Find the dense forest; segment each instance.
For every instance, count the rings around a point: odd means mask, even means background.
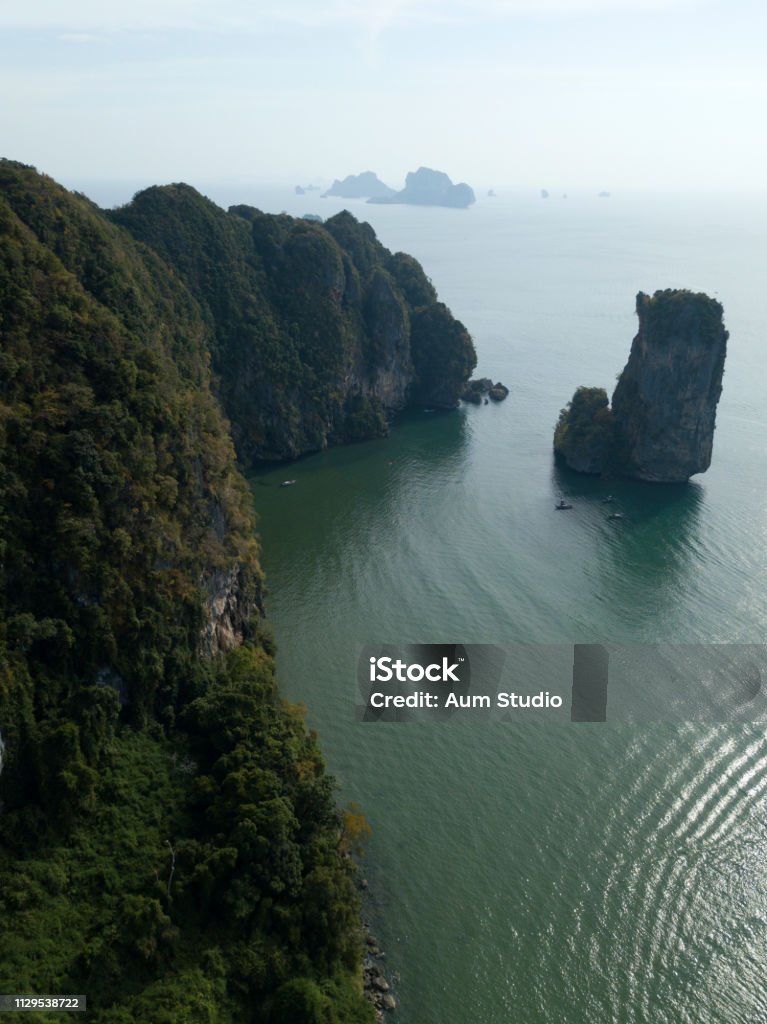
[[[464,328],[452,319],[414,259],[385,251],[369,227],[342,213],[323,226],[241,208],[225,213],[184,184],[148,190],[111,215],[22,164],[0,161],[0,795],[0,992],[87,993],[90,1019],[100,1022],[293,1022],[349,1024],[373,1020],[362,990],[359,920],[351,850],[357,818],[337,810],[334,786],[299,709],[280,698],[273,672],[274,643],[265,620],[252,499],[240,469],[258,458],[276,458],[383,432],[390,413],[411,403],[452,404],[474,365],[474,350]]]

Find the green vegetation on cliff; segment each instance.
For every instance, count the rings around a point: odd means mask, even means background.
[[[204,239],[199,221],[177,244],[199,249],[206,285],[182,275],[91,204],[23,165],[0,161],[0,910],[0,991],[86,992],[91,1020],[102,1022],[365,1022],[373,1013],[362,994],[356,895],[344,828],[317,745],[297,710],[280,698],[274,679],[272,642],[262,617],[262,585],[250,498],[214,390],[209,362],[222,358],[222,346],[253,343],[246,322],[278,346],[268,315],[256,305],[236,314],[220,246],[229,246],[230,275],[267,274],[265,267],[243,269],[237,239],[251,235],[248,220],[222,215],[220,234]],[[303,236],[275,218],[276,232],[291,235],[290,258],[299,264],[309,245],[304,296],[313,302],[317,251],[336,253],[330,236]],[[284,353],[284,376],[304,353],[307,313],[293,296],[292,315],[300,318],[296,349]],[[213,279],[231,319],[223,330],[206,298]]]
[[[236,206],[225,212],[187,185],[153,187],[137,194],[131,203],[109,214],[111,219],[162,256],[197,298],[212,335],[210,348],[216,388],[230,422],[237,450],[244,463],[292,457],[336,443],[381,435],[390,415],[410,405],[454,406],[476,362],[474,347],[464,327],[441,304],[419,264],[409,256],[391,253],[378,241],[372,228],[344,211],[321,224],[264,214],[248,206]]]
[[[579,387],[568,407],[561,412],[554,434],[554,452],[570,467],[581,472],[623,475],[651,481],[683,482],[696,473],[704,472],[710,466],[717,404],[720,398],[728,334],[724,327],[722,304],[704,294],[678,289],[657,290],[652,296],[639,292],[635,303],[639,324],[627,364],[619,377],[610,408],[604,389]]]
[[[604,466],[611,440],[613,427],[607,392],[601,388],[581,386],[577,388],[570,402],[561,410],[554,436],[554,449],[557,456],[563,458],[571,467],[583,472],[600,472]]]

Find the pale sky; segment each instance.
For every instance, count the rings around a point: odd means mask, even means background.
[[[190,0],[0,0],[0,154],[31,164],[59,179],[309,182],[372,169],[393,187],[401,187],[406,172],[424,164],[476,185],[751,190],[767,186],[767,3],[743,0],[363,0],[261,2]]]

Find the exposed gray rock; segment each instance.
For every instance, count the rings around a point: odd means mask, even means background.
[[[259,585],[250,570],[235,562],[230,568],[214,570],[201,580],[204,603],[204,623],[201,635],[201,650],[204,655],[210,657],[233,650],[249,636],[252,620],[256,612],[263,614],[262,597],[258,589]]]
[[[362,939],[367,948],[363,961],[363,986],[365,995],[369,1002],[373,1005],[375,1018],[378,1024],[382,1024],[384,1011],[394,1009],[396,1005],[394,998],[390,993],[390,987],[384,976],[383,969],[373,958],[383,959],[385,954],[378,948],[378,942],[367,925],[363,923],[362,930]]]
[[[489,378],[479,378],[481,379],[470,380],[460,396],[462,400],[472,404],[481,404],[484,396],[488,395],[492,399],[497,402],[502,401],[508,396],[510,389],[500,382],[495,383]]]
[[[493,384],[490,378],[471,379],[466,385],[464,390],[460,396],[462,400],[472,404],[481,404],[482,399],[489,391]]]
[[[680,482],[707,469],[711,462],[717,403],[720,399],[728,333],[724,328],[722,307],[719,302],[701,293],[667,290],[655,292],[653,298],[640,292],[636,298],[639,326],[626,367],[620,377],[613,396],[612,411],[626,449],[622,459],[633,477],[650,481]]]
[[[571,468],[581,472],[617,474],[654,482],[685,482],[694,474],[706,471],[711,461],[716,412],[721,390],[728,332],[724,329],[722,305],[705,294],[671,289],[650,295],[637,294],[638,333],[634,339],[627,365],[618,380],[610,409],[606,392],[600,388],[578,387],[569,405],[561,412],[554,439],[555,453]]]
[[[405,405],[407,392],[413,377],[413,367],[410,346],[410,322],[404,303],[394,287],[390,275],[380,268],[375,268],[365,290],[363,302],[363,316],[369,343],[379,355],[373,372],[364,365],[363,357],[357,362],[347,383],[350,391],[356,391],[368,398],[375,398],[385,410],[399,409]]]

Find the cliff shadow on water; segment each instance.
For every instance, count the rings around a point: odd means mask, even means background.
[[[462,481],[469,453],[469,432],[465,415],[457,410],[426,412],[404,412],[393,421],[390,437],[329,449],[291,462],[252,471],[249,475],[269,572],[290,573],[290,565],[300,565],[344,549],[347,563],[358,557],[369,557],[368,546],[372,538],[385,535],[388,524],[414,512],[414,502],[424,507],[423,497],[440,480]]]

